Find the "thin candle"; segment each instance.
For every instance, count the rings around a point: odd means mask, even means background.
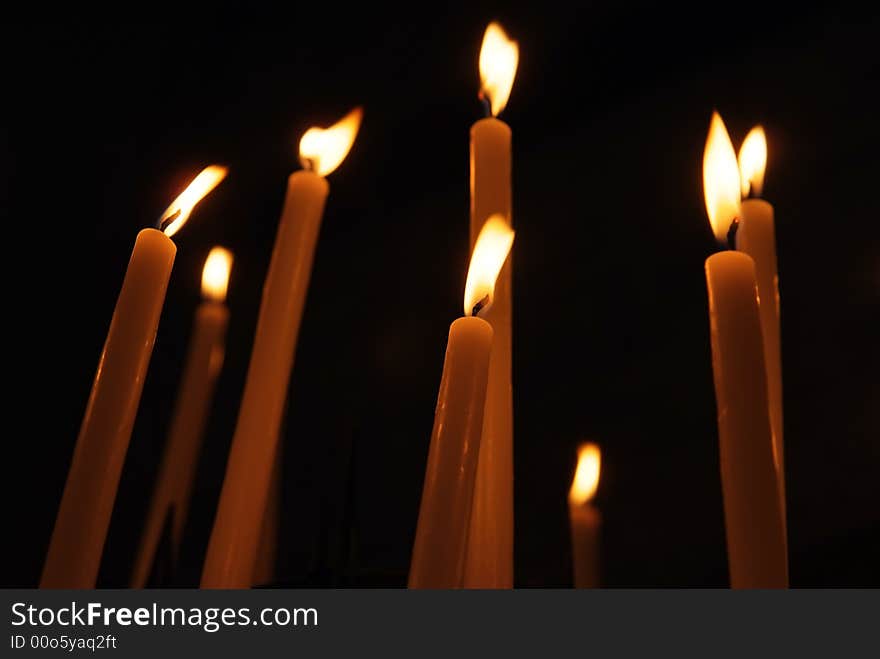
[[[600,540],[601,516],[593,501],[598,487],[601,467],[601,451],[595,443],[584,443],[579,448],[575,474],[570,489],[568,499],[572,549],[572,565],[574,588],[597,588],[600,584]]]
[[[202,171],[160,217],[157,229],[144,229],[138,234],[113,315],[72,459],[40,583],[42,588],[94,588],[119,481],[152,352],[155,337],[177,248],[170,239],[186,222],[196,204],[225,177],[227,169],[213,165]]]
[[[188,512],[195,472],[201,448],[205,424],[209,413],[216,381],[224,360],[225,337],[229,314],[225,301],[233,257],[230,251],[221,247],[214,247],[209,253],[203,268],[201,289],[203,300],[196,311],[187,357],[168,438],[164,451],[143,535],[136,559],[131,584],[135,588],[146,587],[155,558],[156,551],[167,524],[172,555],[172,565],[176,565]]]
[[[300,140],[300,158],[305,169],[294,173],[289,177],[286,197],[263,292],[248,372],[217,511],[202,574],[202,587],[246,588],[252,585],[258,547],[278,441],[278,437],[313,260],[329,186],[325,177],[341,164],[353,144],[361,122],[362,112],[358,107],[328,129],[312,128]]]
[[[788,581],[785,530],[779,503],[779,488],[774,458],[761,325],[758,304],[755,263],[751,257],[741,252],[724,250],[710,256],[705,264],[709,303],[712,357],[718,420],[721,474],[731,586],[735,588],[785,588]],[[704,190],[707,212],[716,237],[721,242],[729,241],[730,232],[735,231],[740,209],[740,182],[735,152],[721,117],[714,113],[705,148],[703,166]]]
[[[763,127],[757,125],[749,132],[740,149],[738,159],[743,200],[741,204],[738,229],[736,233],[736,249],[750,255],[755,263],[764,351],[771,425],[773,434],[774,459],[777,472],[780,492],[780,502],[784,521],[786,513],[783,426],[783,397],[780,326],[780,301],[778,280],[774,210],[773,206],[761,198],[767,162],[767,143]]]
[[[493,349],[491,354],[482,435],[465,569],[465,588],[509,588],[513,586],[513,470],[512,326],[512,255],[508,257],[498,276],[492,308],[487,311],[485,318],[493,328]],[[490,116],[476,122],[471,128],[470,151],[470,178],[471,186],[470,231],[472,249],[489,218],[498,217],[512,228],[512,159],[510,126],[496,117],[505,108],[511,92],[519,60],[518,43],[509,39],[500,24],[492,23],[486,28],[479,56],[480,92]]]
[[[474,247],[468,274],[464,299],[465,317],[457,319],[451,325],[438,397],[409,576],[409,588],[459,588],[463,586],[467,543],[482,431],[490,353],[493,349],[491,325],[479,316],[493,305],[496,279],[513,242],[513,233],[502,217],[494,216],[487,222]]]

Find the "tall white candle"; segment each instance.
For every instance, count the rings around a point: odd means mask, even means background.
[[[718,421],[722,487],[731,585],[735,588],[785,588],[788,582],[785,530],[779,500],[779,487],[774,458],[754,260],[746,254],[728,250],[712,255],[706,260],[705,269],[709,301],[711,346]],[[707,212],[718,241],[726,241],[729,228],[739,214],[740,190],[736,157],[726,129],[719,115],[714,113],[704,153],[703,173]]]
[[[592,501],[598,486],[601,466],[601,454],[598,446],[593,443],[584,443],[579,447],[577,466],[568,497],[570,525],[571,532],[573,580],[575,588],[597,588],[600,584],[600,543],[601,515]]]
[[[225,337],[229,314],[225,301],[232,260],[232,253],[221,247],[214,247],[208,255],[203,269],[202,282],[203,300],[196,311],[188,352],[169,433],[134,567],[131,585],[135,588],[143,588],[147,584],[166,522],[170,519],[170,542],[174,565],[177,562],[190,503],[192,489],[206,422],[208,418],[216,381],[224,361]]]
[[[201,586],[216,588],[246,588],[252,585],[255,562],[275,457],[279,431],[297,339],[325,202],[329,189],[325,176],[337,168],[351,148],[360,125],[361,111],[357,109],[327,130],[312,129],[302,137],[299,155],[308,169],[294,173],[289,178],[286,198],[265,283],[245,386],[215,520],[203,569]]]
[[[408,583],[410,588],[458,588],[463,585],[468,535],[481,439],[493,333],[491,326],[477,315],[491,307],[497,277],[512,244],[514,234],[500,216],[494,216],[486,224],[475,244],[468,274],[464,300],[466,316],[452,323],[437,403]]]
[[[509,256],[498,277],[493,305],[484,315],[494,331],[479,459],[467,549],[464,584],[468,588],[509,588],[513,586],[513,538],[514,532],[513,491],[512,294],[512,256]],[[488,218],[499,216],[508,226],[512,226],[511,155],[511,129],[496,116],[504,109],[512,87],[518,61],[518,45],[509,40],[500,26],[492,22],[485,32],[479,60],[482,93],[492,116],[477,121],[471,128],[470,152],[471,207],[470,232],[472,249]]]
[[[744,199],[741,204],[738,229],[736,233],[736,249],[752,257],[755,264],[764,352],[770,417],[773,435],[774,457],[780,489],[780,503],[784,520],[786,512],[783,424],[783,397],[780,326],[780,299],[779,295],[774,210],[772,205],[761,198],[767,159],[767,149],[765,133],[761,125],[752,129],[744,141],[739,153],[740,181]]]
[[[169,207],[160,219],[160,229],[144,229],[138,234],[112,318],[75,448],[40,583],[43,588],[94,589],[117,490],[150,359],[177,247],[170,238],[186,222],[194,206],[226,176],[226,168],[213,166],[204,169]]]

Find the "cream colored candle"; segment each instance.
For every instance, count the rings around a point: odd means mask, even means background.
[[[484,317],[494,330],[481,444],[469,534],[464,582],[466,588],[511,588],[513,584],[513,412],[512,387],[512,257],[508,257],[498,277],[493,304]],[[487,101],[492,116],[478,121],[471,128],[470,151],[471,203],[470,230],[472,249],[487,219],[498,214],[510,227],[512,218],[511,165],[511,131],[508,125],[495,117],[505,106],[511,90],[518,62],[518,45],[508,39],[499,25],[491,23],[486,30],[479,60],[482,94]]]
[[[772,434],[769,412],[763,342],[758,304],[755,265],[751,256],[735,251],[723,251],[709,257],[705,264],[709,301],[711,342],[719,434],[721,472],[730,576],[732,588],[786,588],[788,583],[785,528],[779,501],[779,486],[773,454]],[[724,125],[717,112],[713,117],[704,155],[704,187],[708,214],[717,238],[723,241],[739,211],[739,179],[734,151]]]
[[[170,516],[170,539],[174,565],[177,561],[188,511],[197,463],[200,454],[205,424],[209,413],[216,381],[224,360],[225,338],[229,313],[225,301],[233,254],[221,247],[213,247],[205,261],[202,278],[202,294],[204,299],[196,311],[188,352],[170,430],[160,466],[142,538],[135,561],[131,585],[135,588],[144,588],[148,581],[162,533]]]
[[[177,247],[170,238],[185,222],[197,202],[223,179],[227,171],[220,167],[209,167],[202,171],[160,218],[160,229],[144,229],[138,234],[110,325],[77,441],[39,585],[43,588],[86,589],[94,588],[121,473],[140,399]]]
[[[283,210],[265,283],[248,372],[215,520],[203,569],[202,586],[214,588],[246,588],[252,585],[255,562],[278,441],[278,432],[284,408],[297,338],[325,202],[329,188],[325,176],[336,169],[351,148],[361,122],[361,111],[358,107],[330,129],[310,129],[300,141],[300,156],[307,170],[296,172],[290,176]]]
[[[585,443],[580,446],[575,474],[568,497],[572,550],[572,567],[574,588],[597,588],[600,584],[600,541],[601,515],[592,501],[598,486],[601,462],[601,455],[598,445],[591,443]]]
[[[474,247],[465,290],[465,317],[452,322],[437,403],[409,577],[409,588],[458,588],[463,585],[468,534],[482,432],[493,330],[489,324],[477,315],[491,306],[496,279],[512,244],[514,234],[500,216],[495,216],[487,222]]]
[[[767,158],[766,138],[762,127],[758,126],[751,131],[744,141],[739,154],[740,178],[744,200],[741,205],[738,229],[736,233],[736,249],[752,257],[755,263],[768,389],[769,409],[773,435],[774,454],[780,489],[780,502],[784,520],[786,511],[783,427],[783,399],[780,324],[780,312],[774,215],[774,208],[766,201],[748,196],[760,197],[762,190]]]

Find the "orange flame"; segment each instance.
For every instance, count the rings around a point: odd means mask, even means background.
[[[224,179],[228,172],[227,168],[215,165],[204,168],[179,196],[172,202],[159,219],[158,225],[163,232],[169,237],[173,236],[187,221],[194,207]]]
[[[304,167],[313,171],[320,176],[326,176],[335,170],[342,162],[349,152],[356,138],[362,119],[363,113],[361,107],[356,107],[337,123],[325,129],[314,127],[310,128],[301,138],[299,146],[300,159]]]
[[[714,234],[719,241],[725,241],[731,223],[739,215],[740,195],[739,173],[735,152],[726,128],[719,114],[714,111],[706,143],[703,160],[703,183],[706,209]]]
[[[471,315],[487,308],[492,302],[496,281],[513,243],[514,233],[501,214],[495,214],[486,221],[475,243],[471,259],[466,282],[464,300],[465,315]]]
[[[745,139],[740,149],[738,158],[740,174],[742,197],[748,197],[751,192],[758,198],[762,192],[767,160],[767,145],[765,133],[763,127],[758,125],[751,130]]]
[[[479,57],[479,69],[481,80],[481,91],[489,99],[492,116],[496,116],[505,108],[511,92],[518,65],[519,51],[517,42],[509,39],[500,24],[493,22],[486,27]]]
[[[233,256],[231,252],[223,247],[215,246],[210,251],[203,267],[202,280],[202,294],[204,298],[220,302],[225,302]]]
[[[584,443],[579,447],[577,466],[569,494],[569,501],[575,505],[583,505],[593,498],[597,490],[599,481],[601,464],[601,453],[599,447],[594,443]]]

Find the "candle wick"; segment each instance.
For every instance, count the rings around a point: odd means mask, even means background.
[[[727,234],[727,239],[728,247],[731,251],[736,249],[735,239],[738,229],[739,225],[739,221],[738,217],[734,217],[732,221]]]
[[[491,117],[491,102],[487,94],[481,89],[479,92],[478,97],[483,107],[485,117]]]
[[[164,219],[165,220],[160,219],[159,225],[158,229],[164,233],[165,229],[179,217],[181,213],[181,209],[177,209],[176,211]]]
[[[315,159],[307,157],[301,156],[300,161],[303,168],[307,171],[313,172],[315,169]]]
[[[485,308],[489,304],[490,298],[489,294],[487,294],[475,304],[472,310],[472,316],[477,317],[481,310]]]

